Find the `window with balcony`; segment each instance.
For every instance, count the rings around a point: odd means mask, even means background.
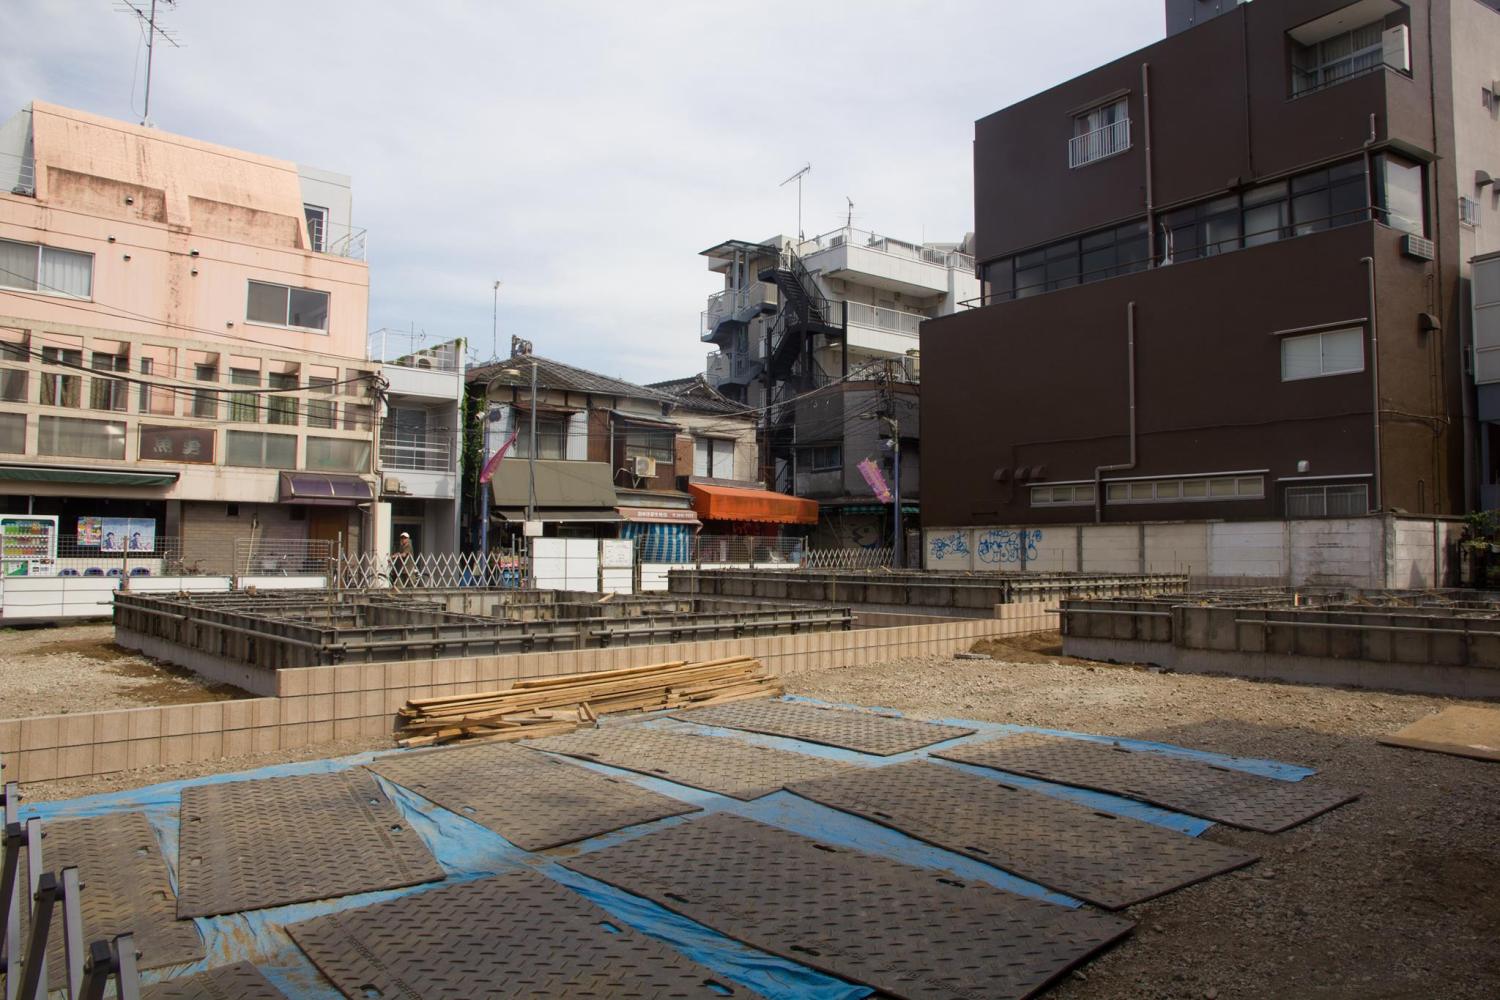
[[[225,433],[225,465],[290,470],[296,468],[296,449],[297,439],[295,435],[277,434],[232,430]]]
[[[1364,368],[1364,332],[1362,328],[1354,327],[1305,335],[1284,337],[1281,342],[1281,378],[1283,382],[1361,372]]]
[[[1128,98],[1122,97],[1093,108],[1074,118],[1074,134],[1068,145],[1069,167],[1076,167],[1118,154],[1130,148],[1130,120],[1128,116]]]
[[[1298,96],[1327,87],[1384,65],[1382,39],[1385,19],[1381,18],[1348,31],[1343,31],[1321,40],[1304,44],[1292,39],[1292,96]]]
[[[35,244],[0,240],[0,287],[54,294],[86,299],[91,296],[93,255]]]
[[[125,460],[125,422],[105,421],[47,416],[40,416],[39,423],[38,454],[47,456]]]
[[[322,333],[327,333],[330,297],[328,292],[250,280],[249,285],[246,320],[254,323]]]
[[[416,407],[392,407],[389,415],[383,424],[380,441],[381,462],[387,468],[442,472],[451,470],[451,440],[431,426],[431,415],[427,410]]]

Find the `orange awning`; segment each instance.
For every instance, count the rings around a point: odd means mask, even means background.
[[[787,524],[816,524],[818,520],[818,505],[816,501],[799,498],[766,490],[689,483],[689,490],[699,517],[705,520],[742,521]]]

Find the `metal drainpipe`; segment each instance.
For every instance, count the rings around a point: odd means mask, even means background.
[[[1102,476],[1104,472],[1133,470],[1137,464],[1137,418],[1136,385],[1135,320],[1136,303],[1132,301],[1127,304],[1127,358],[1129,433],[1129,462],[1096,467],[1094,471],[1094,502],[1096,523],[1103,523],[1103,496]]]
[[[1154,190],[1152,160],[1152,141],[1149,63],[1142,63],[1141,68],[1145,168],[1146,212],[1148,251],[1148,267],[1155,267],[1156,251]]]
[[[1370,326],[1370,367],[1372,379],[1373,496],[1371,509],[1378,512],[1383,507],[1380,413],[1380,390],[1378,344],[1378,329],[1376,309],[1376,282],[1373,256],[1361,257],[1360,262],[1366,266],[1368,279],[1368,311]]]

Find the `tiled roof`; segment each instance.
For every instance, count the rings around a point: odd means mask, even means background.
[[[745,405],[729,399],[713,388],[702,374],[690,377],[650,383],[648,387],[673,397],[680,409],[691,411],[732,414],[747,413],[750,409]]]
[[[522,374],[511,379],[514,384],[522,386],[529,384],[529,365],[534,361],[537,365],[538,386],[542,388],[600,394],[670,403],[678,402],[676,397],[656,389],[597,373],[533,354],[521,356],[486,365],[472,367],[467,371],[465,380],[467,384],[486,383],[507,368],[516,368]]]

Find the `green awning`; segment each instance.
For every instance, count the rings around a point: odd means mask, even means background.
[[[121,470],[89,469],[37,466],[0,465],[0,481],[63,483],[109,486],[152,487],[169,486],[175,483],[180,475],[176,472],[136,472]]]

